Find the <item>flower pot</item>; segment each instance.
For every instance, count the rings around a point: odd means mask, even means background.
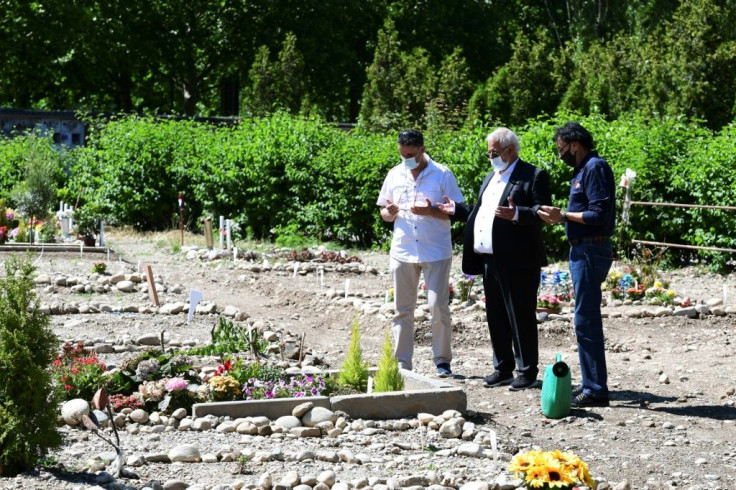
[[[542,312],[550,314],[557,314],[561,313],[562,309],[560,308],[556,309],[548,308],[538,307],[537,306],[536,311],[538,313]]]
[[[81,240],[84,244],[84,246],[88,246],[91,247],[95,246],[95,237],[93,236],[87,235],[83,235],[79,234],[76,239]]]

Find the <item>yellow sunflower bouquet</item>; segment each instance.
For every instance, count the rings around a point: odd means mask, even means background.
[[[515,455],[512,459],[508,469],[524,481],[524,487],[545,490],[552,489],[571,490],[578,486],[586,486],[595,490],[597,484],[590,475],[588,466],[575,454],[568,452],[562,452],[558,450],[542,452],[533,450]]]

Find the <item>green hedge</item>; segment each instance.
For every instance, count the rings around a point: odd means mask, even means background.
[[[178,217],[177,194],[183,192],[187,202],[189,227],[204,214],[231,217],[254,238],[271,238],[280,234],[293,234],[367,247],[386,243],[391,228],[381,221],[375,202],[385,174],[398,160],[395,135],[381,135],[360,131],[344,132],[320,120],[278,114],[266,118],[245,120],[234,126],[219,126],[196,122],[127,117],[92,125],[87,146],[71,153],[73,162],[62,193],[73,202],[78,195],[83,206],[114,222],[144,229],[165,229],[176,225]],[[598,116],[579,117],[569,113],[533,120],[517,130],[522,141],[521,157],[550,172],[554,204],[565,206],[569,191],[570,170],[558,160],[551,140],[555,127],[569,120],[578,120],[592,132],[600,154],[611,163],[617,180],[628,167],[638,173],[632,188],[633,200],[736,205],[736,180],[731,162],[736,158],[736,129],[733,124],[716,133],[686,119],[651,120],[636,114],[610,122]],[[735,213],[691,209],[634,207],[630,213],[634,238],[736,248],[736,238],[728,233],[736,224]],[[478,126],[462,131],[427,132],[427,153],[453,170],[467,201],[475,201],[480,183],[489,169],[484,139],[490,128]],[[0,139],[0,192],[4,195],[19,177],[15,165],[28,138]],[[562,227],[547,226],[546,230],[549,253],[554,258],[563,258],[567,252]],[[457,242],[464,225],[454,227]]]

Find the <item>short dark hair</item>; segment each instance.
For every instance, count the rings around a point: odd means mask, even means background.
[[[423,134],[419,130],[415,129],[410,129],[403,131],[399,132],[398,137],[398,144],[402,146],[410,146],[419,147],[424,146],[424,141]]]
[[[555,128],[555,133],[553,139],[553,143],[560,139],[566,142],[566,143],[577,142],[589,150],[594,149],[594,141],[590,132],[577,122],[568,122],[562,126]]]

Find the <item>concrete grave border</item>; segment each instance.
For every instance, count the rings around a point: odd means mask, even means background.
[[[257,416],[264,416],[272,420],[291,414],[295,407],[306,402],[335,411],[341,411],[353,418],[374,419],[393,419],[405,417],[413,417],[420,413],[440,414],[447,410],[455,410],[465,415],[467,408],[467,395],[463,389],[441,380],[428,377],[410,371],[400,370],[405,383],[405,391],[397,392],[345,395],[330,397],[311,397],[205,403],[193,404],[191,413],[195,418],[210,415],[238,418]],[[309,374],[333,374],[337,372],[332,370],[322,373]]]

